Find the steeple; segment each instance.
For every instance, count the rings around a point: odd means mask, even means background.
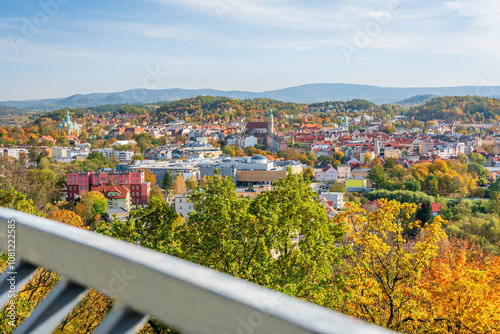
[[[274,119],[272,109],[272,107],[269,111],[268,129],[268,134],[273,134],[274,132]]]

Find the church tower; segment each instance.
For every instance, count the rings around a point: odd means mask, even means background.
[[[272,109],[272,107],[269,111],[268,129],[268,134],[274,134],[274,119]]]

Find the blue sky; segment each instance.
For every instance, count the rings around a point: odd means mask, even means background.
[[[500,23],[500,2],[496,0],[400,0],[379,1],[315,0],[124,0],[119,1],[73,0],[0,0],[0,100],[36,99],[67,96],[78,93],[111,92],[135,88],[212,88],[216,89],[262,91],[310,83],[350,83],[400,87],[478,85],[500,85]]]

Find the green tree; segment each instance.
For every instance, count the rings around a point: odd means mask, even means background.
[[[411,191],[420,191],[421,189],[420,183],[417,180],[413,179],[412,180],[408,180],[403,182],[403,185],[404,189]]]
[[[416,212],[415,219],[421,222],[423,227],[423,224],[431,222],[433,220],[433,216],[431,203],[427,202],[423,202]]]
[[[145,157],[141,154],[137,154],[139,153],[135,154],[132,158],[132,162],[133,161],[145,160]]]
[[[439,188],[439,180],[433,175],[429,175],[425,180],[425,188],[428,193],[432,195],[434,195],[438,194]]]
[[[161,188],[157,186],[155,186],[151,189],[150,194],[150,198],[153,197],[157,197],[161,199],[162,200],[164,200],[164,197],[163,192]]]
[[[106,213],[107,209],[107,201],[103,194],[99,192],[95,191],[90,191],[82,196],[80,201],[76,203],[74,210],[85,222],[88,226],[92,226],[95,223],[100,220],[102,216]]]
[[[332,300],[334,293],[333,283],[331,279],[334,265],[338,263],[339,251],[334,242],[343,234],[341,226],[328,223],[324,207],[319,204],[309,184],[298,175],[289,172],[286,178],[275,182],[271,191],[261,193],[254,199],[236,197],[233,179],[216,176],[209,178],[206,185],[189,197],[195,209],[190,215],[184,236],[183,253],[192,261],[253,282],[322,304]]]
[[[106,224],[101,224],[96,232],[133,243],[137,243],[142,246],[162,252],[177,255],[179,247],[178,236],[179,228],[183,223],[175,211],[168,203],[157,197],[153,196],[150,200],[149,204],[147,208],[141,208],[137,210],[131,211],[129,219],[125,221],[115,219]]]
[[[34,205],[33,200],[27,199],[25,194],[13,189],[8,191],[0,190],[0,206],[34,215],[40,216],[42,215]]]
[[[475,164],[483,165],[486,163],[486,159],[482,154],[473,152],[469,154],[469,158],[472,163],[477,163]]]
[[[165,173],[162,183],[162,188],[166,191],[168,192],[173,189],[173,183],[171,175],[169,171],[167,170]]]
[[[368,174],[368,179],[375,185],[377,189],[382,188],[385,186],[386,182],[386,174],[385,170],[382,166],[376,165],[370,169],[370,170]]]
[[[485,178],[486,174],[485,169],[480,164],[474,163],[469,163],[471,164],[467,164],[467,166],[468,172],[476,176],[476,178],[480,179],[481,178]]]
[[[489,188],[488,188],[490,192],[500,192],[500,178],[496,178],[498,179],[494,182],[490,184]]]
[[[386,158],[385,161],[384,167],[388,170],[396,166],[396,164],[393,158]]]

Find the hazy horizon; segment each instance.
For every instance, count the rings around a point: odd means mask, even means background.
[[[136,88],[165,89],[170,88],[232,90],[259,92],[315,83],[341,83],[403,88],[474,86],[500,86],[500,73],[496,69],[500,48],[497,39],[500,29],[496,22],[500,9],[500,4],[491,0],[465,1],[389,1],[378,3],[362,0],[353,3],[343,0],[332,3],[325,0],[306,1],[276,0],[129,0],[113,3],[91,0],[84,3],[68,0],[46,0],[30,3],[0,0],[0,101],[60,98],[78,94],[117,92]]]

